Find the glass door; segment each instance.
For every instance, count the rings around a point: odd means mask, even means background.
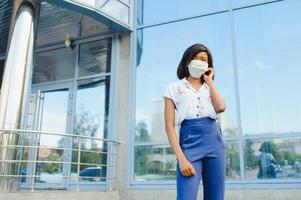
[[[73,130],[73,134],[77,135],[107,139],[107,133],[109,105],[109,86],[110,82],[109,77],[101,77],[97,78],[77,81],[76,99]],[[74,177],[79,171],[80,180],[79,180],[82,187],[86,184],[104,184],[106,180],[107,170],[107,156],[108,144],[102,141],[91,139],[79,139],[74,138],[72,142],[72,149],[78,149],[80,144],[81,149],[81,153],[78,157],[78,152],[74,151],[72,154],[72,163],[80,163],[80,166],[72,164],[71,173]]]
[[[28,115],[30,120],[29,120],[28,125],[32,126],[32,129],[44,132],[44,134],[33,134],[31,138],[31,143],[39,148],[31,150],[29,158],[32,161],[37,161],[32,163],[30,169],[31,173],[36,175],[34,182],[36,188],[66,188],[66,184],[70,173],[71,150],[65,150],[71,148],[70,142],[72,138],[63,135],[67,133],[71,133],[70,127],[71,121],[70,121],[72,113],[72,89],[71,84],[67,85],[51,85],[51,88],[47,87],[43,88],[35,88],[32,92],[29,111]]]

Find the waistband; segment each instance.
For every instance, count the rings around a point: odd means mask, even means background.
[[[196,124],[205,123],[209,123],[216,122],[216,119],[214,119],[210,117],[201,117],[197,118],[185,119],[181,122],[181,126],[186,126]]]

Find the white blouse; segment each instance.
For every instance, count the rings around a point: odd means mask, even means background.
[[[210,117],[214,119],[218,119],[218,114],[214,109],[210,94],[209,87],[205,82],[198,90],[194,89],[191,84],[187,80],[185,76],[183,79],[179,80],[169,83],[165,89],[163,96],[172,99],[175,105],[177,111],[176,116],[176,126],[180,126],[182,121],[185,119],[197,118],[202,117]]]

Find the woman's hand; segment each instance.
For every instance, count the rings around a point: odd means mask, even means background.
[[[211,82],[214,74],[214,72],[213,68],[208,68],[208,69],[204,74],[204,79],[206,82],[207,84],[210,80]]]
[[[215,111],[218,113],[224,112],[226,109],[226,105],[223,99],[219,93],[212,79],[214,75],[214,71],[213,68],[208,68],[204,75],[204,79],[207,84],[209,87],[211,99],[212,100]]]
[[[180,170],[183,176],[191,176],[196,174],[195,170],[192,164],[185,158],[181,160],[179,160],[179,164]]]

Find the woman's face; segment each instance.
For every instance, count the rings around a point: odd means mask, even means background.
[[[208,56],[206,52],[201,52],[197,54],[196,55],[194,58],[196,60],[200,60],[204,61],[208,63]]]

